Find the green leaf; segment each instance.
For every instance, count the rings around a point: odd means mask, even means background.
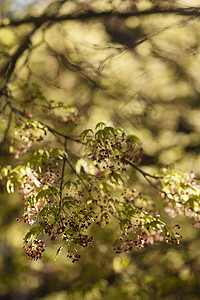
[[[69,210],[72,206],[76,205],[76,203],[72,197],[66,197],[62,199],[63,201],[62,207],[63,206],[64,208],[64,206]]]
[[[186,202],[186,204],[190,206],[193,211],[194,209],[195,203],[193,202],[197,201],[198,197],[194,195],[190,197]]]
[[[66,230],[65,233],[66,236],[72,234],[74,234],[74,230],[70,228],[71,229]]]
[[[39,198],[43,198],[44,199],[49,197],[47,196],[55,196],[59,193],[59,189],[55,187],[51,186],[48,185],[48,184],[44,184],[46,185],[40,187],[38,191],[39,191],[36,197],[37,201]]]
[[[65,187],[69,189],[71,186],[72,185],[74,185],[76,188],[78,184],[76,181],[72,180],[69,180],[66,182],[65,183],[63,186],[63,190]]]
[[[86,202],[87,204],[88,205],[92,203],[93,202],[93,198],[91,197],[89,197]]]
[[[134,135],[128,135],[127,138],[127,140],[134,144],[137,143],[141,142],[140,141],[138,137]]]
[[[115,173],[111,175],[111,177],[110,181],[115,184],[119,184],[121,180],[122,183],[123,181],[123,180],[120,174],[119,176],[119,173],[115,172],[114,172]]]
[[[13,182],[9,179],[8,179],[6,184],[7,192],[10,193],[14,193],[14,186]]]
[[[169,163],[171,164],[167,164],[166,167],[168,171],[172,171],[174,168],[174,163]]]
[[[127,216],[130,217],[136,216],[134,215],[138,212],[137,209],[133,209],[135,208],[131,209],[127,212]]]
[[[109,182],[104,181],[100,181],[98,185],[99,189],[107,191],[109,188],[110,186],[111,188],[111,182],[109,185]]]
[[[106,126],[104,122],[100,122],[96,125],[95,129],[101,128],[105,126]]]
[[[57,148],[53,148],[55,149],[51,149],[51,153],[52,153],[58,157],[58,158],[62,160],[66,155],[67,158],[67,153],[63,151],[64,150]]]
[[[93,139],[88,139],[86,143],[86,146],[88,146],[92,145],[93,141]]]
[[[82,140],[83,138],[84,140],[90,131],[93,135],[93,131],[91,129],[88,129],[84,130],[81,134]]]
[[[55,261],[57,257],[61,252],[63,248],[63,246],[61,246],[57,249],[56,253],[55,258]]]
[[[0,173],[0,177],[2,180],[3,177],[7,177],[10,170],[11,170],[11,166],[9,164],[8,166],[4,166],[6,167],[1,168]]]
[[[26,241],[30,239],[38,233],[38,227],[33,227],[31,228],[30,228],[26,234],[24,239],[26,240]]]
[[[43,214],[44,214],[48,211],[48,207],[43,207],[45,208],[42,208],[40,212],[39,211],[38,216],[39,218],[43,216]]]
[[[104,128],[104,133],[105,131],[107,135],[108,133],[108,135],[112,133],[113,134],[115,134],[116,131],[115,130],[113,127],[108,127],[108,126]]]
[[[108,201],[112,203],[119,203],[119,198],[118,198],[114,196],[110,198],[109,199]]]
[[[122,229],[123,226],[127,224],[131,224],[131,220],[129,219],[123,219],[125,220],[121,220],[120,223],[120,228]]]
[[[95,134],[95,138],[99,139],[100,141],[104,141],[105,135],[103,130],[98,130]]]

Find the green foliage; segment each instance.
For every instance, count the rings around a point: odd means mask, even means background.
[[[199,10],[195,1],[190,1],[188,8],[179,1],[161,1],[97,0],[85,2],[81,0],[31,1],[6,0],[0,3],[0,94],[0,223],[2,230],[0,240],[0,299],[58,299],[131,299],[180,299],[197,300],[199,293],[199,264],[200,190],[198,178],[199,174],[199,62]],[[33,261],[23,259],[24,252]]]
[[[132,136],[127,136],[122,129],[107,126],[103,123],[98,123],[94,132],[90,129],[84,131],[81,135],[85,143],[82,151],[84,155],[81,162],[84,167],[84,173],[74,171],[78,178],[65,181],[65,164],[69,159],[66,151],[58,148],[53,148],[49,150],[41,148],[37,150],[24,166],[18,166],[13,169],[9,166],[1,169],[1,176],[7,179],[6,185],[8,193],[14,193],[14,186],[19,185],[21,195],[25,202],[24,212],[22,219],[33,227],[28,231],[24,239],[25,244],[31,243],[29,247],[24,246],[27,256],[36,259],[41,258],[44,250],[43,242],[37,242],[39,238],[47,234],[53,242],[59,239],[62,244],[58,249],[56,257],[64,246],[68,247],[68,256],[74,262],[80,258],[79,247],[84,248],[93,243],[94,237],[88,234],[93,226],[108,226],[114,218],[118,228],[119,235],[114,243],[114,250],[117,254],[122,251],[129,252],[135,247],[141,248],[156,241],[164,241],[179,244],[181,236],[177,230],[181,228],[177,224],[175,232],[162,221],[155,207],[154,201],[147,197],[126,186],[128,175],[128,166],[136,167],[137,171],[144,172],[135,166],[141,161],[142,148],[138,139]],[[196,183],[196,179],[193,173],[187,174],[174,171],[173,166],[162,170],[159,176],[141,173],[145,176],[149,176],[161,182],[162,188],[157,183],[157,190],[165,200],[166,204],[165,210],[171,215],[185,214],[194,217],[194,225],[199,226],[199,187]],[[38,123],[33,121],[24,125],[25,129],[39,130]],[[62,173],[59,172],[60,167],[58,161],[62,160]],[[80,164],[80,160],[76,162]],[[89,165],[93,167],[89,169]]]

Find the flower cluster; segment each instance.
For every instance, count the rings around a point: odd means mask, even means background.
[[[43,105],[42,110],[45,114],[50,115],[51,115],[52,118],[55,118],[59,121],[57,122],[68,124],[70,123],[74,125],[77,125],[78,117],[78,111],[76,107],[74,106],[67,106],[62,102],[58,102],[58,103],[52,100],[51,101],[47,101],[47,99],[45,99],[45,105]]]
[[[4,168],[0,175],[7,178],[7,189],[9,193],[14,191],[15,182],[20,184],[20,194],[25,203],[23,218],[17,218],[18,223],[21,219],[31,227],[25,237],[25,243],[23,247],[27,256],[36,259],[41,258],[45,247],[43,241],[39,240],[40,236],[47,235],[52,242],[58,241],[67,246],[69,258],[74,262],[78,261],[80,257],[80,251],[93,243],[92,228],[96,226],[107,226],[113,219],[119,226],[120,233],[114,245],[115,253],[130,252],[134,247],[142,248],[157,241],[162,241],[179,244],[181,236],[179,232],[180,228],[176,226],[176,231],[168,228],[166,224],[161,220],[153,200],[139,193],[134,189],[125,188],[124,180],[127,176],[125,171],[128,164],[140,171],[135,164],[141,161],[142,151],[140,143],[134,136],[127,136],[122,130],[106,126],[100,122],[95,131],[87,130],[81,134],[85,145],[85,156],[78,160],[74,168],[68,160],[68,154],[63,150],[55,148],[49,150],[40,148],[36,151],[25,166],[17,166],[14,170],[10,167]],[[163,169],[161,175],[152,177],[160,180],[162,187],[160,194],[166,201],[166,210],[172,217],[180,214],[191,215],[194,219],[193,225],[200,227],[200,205],[199,201],[200,193],[200,187],[193,173],[181,173],[169,168]],[[28,123],[18,127],[22,140],[26,141],[41,140],[45,132],[44,126],[30,119]],[[77,180],[69,180],[65,182],[65,166],[67,162],[77,176]],[[38,134],[31,134],[35,130]],[[148,173],[140,172],[144,175]]]
[[[127,136],[121,129],[117,128],[109,127],[102,123],[99,123],[96,128],[96,133],[91,130],[87,130],[82,133],[82,135],[85,140],[87,136],[88,156],[96,167],[100,170],[110,170],[111,172],[115,171],[125,171],[126,167],[127,161],[134,163],[138,163],[141,161],[143,150],[139,141],[135,136]],[[92,138],[87,134],[92,133]]]
[[[132,251],[134,247],[138,248],[142,248],[150,244],[152,245],[156,241],[163,241],[164,239],[163,233],[162,230],[153,230],[150,232],[147,230],[145,230],[140,233],[141,234],[136,235],[132,238],[131,238],[128,236],[121,237],[115,241],[113,250],[117,253],[121,253],[121,251],[128,252]]]
[[[114,248],[117,254],[123,250],[126,252],[132,251],[133,247],[141,248],[149,244],[152,244],[156,241],[162,241],[164,240],[169,243],[179,243],[180,239],[180,234],[177,232],[175,233],[167,228],[165,223],[161,221],[157,211],[156,210],[154,202],[150,198],[139,193],[134,189],[130,190],[123,187],[115,191],[118,196],[112,196],[113,191],[113,187],[107,186],[102,187],[102,181],[95,184],[95,178],[87,176],[90,178],[88,180],[91,184],[93,188],[89,191],[92,193],[92,197],[87,203],[99,208],[96,218],[97,219],[96,224],[99,226],[104,226],[109,224],[109,219],[114,217],[119,223],[123,236],[117,240],[114,246]]]
[[[33,260],[37,260],[42,258],[42,255],[45,250],[45,244],[43,240],[32,239],[30,243],[28,245],[28,241],[25,241],[25,244],[27,244],[21,247],[25,250],[25,252],[27,257],[32,259]]]
[[[163,186],[162,190],[164,199],[166,204],[165,210],[171,217],[175,217],[178,215],[185,215],[191,217],[195,220],[193,221],[193,225],[200,228],[200,185],[197,184],[197,179],[193,172],[188,173],[184,173],[176,171],[172,169],[171,170],[167,169],[162,169],[162,177],[161,182]]]
[[[37,233],[45,234],[49,236],[50,239],[53,243],[59,239],[62,243],[75,250],[75,254],[72,253],[66,257],[70,258],[74,262],[80,258],[80,254],[78,252],[81,248],[85,248],[90,245],[93,241],[93,237],[88,235],[86,232],[90,226],[96,219],[95,213],[92,208],[87,206],[87,203],[84,203],[84,199],[85,195],[83,191],[83,187],[81,185],[78,181],[68,181],[63,186],[63,194],[65,189],[65,195],[60,203],[60,190],[54,191],[54,196],[52,201],[44,201],[48,197],[49,189],[40,192],[45,192],[42,197],[44,197],[43,201],[45,204],[41,210],[37,214]],[[37,195],[40,196],[40,193]]]
[[[121,253],[123,251],[128,253],[133,250],[134,247],[138,248],[142,248],[150,244],[154,244],[157,240],[158,241],[162,242],[164,239],[167,243],[178,244],[179,244],[182,237],[182,236],[179,232],[180,228],[181,229],[179,225],[175,226],[177,231],[174,233],[171,229],[171,233],[167,229],[165,225],[160,226],[156,226],[156,227],[160,227],[160,229],[154,228],[152,226],[148,226],[148,224],[142,224],[139,222],[135,225],[137,226],[131,225],[129,222],[128,229],[128,230],[132,232],[132,234],[127,234],[127,232],[115,241],[113,250],[117,253]]]
[[[15,135],[18,137],[15,139],[13,139],[13,146],[14,150],[11,150],[14,152],[14,156],[17,160],[21,154],[25,153],[31,148],[33,141],[35,141],[39,142],[43,140],[45,135],[47,134],[46,129],[43,125],[35,120],[31,119],[30,118],[28,122],[17,125],[16,126],[15,131]]]
[[[78,261],[80,259],[81,255],[76,253],[71,253],[71,252],[69,249],[67,257],[72,260],[72,263],[74,263]]]
[[[44,170],[40,175],[35,171],[29,167],[26,167],[22,182],[19,190],[22,198],[25,202],[24,203],[24,213],[22,217],[25,223],[32,225],[36,222],[37,218],[37,214],[49,203],[53,201],[55,195],[53,195],[54,189],[60,182],[60,175],[58,170],[51,168],[50,162],[48,165],[48,169]],[[53,192],[51,188],[52,184],[54,187]]]

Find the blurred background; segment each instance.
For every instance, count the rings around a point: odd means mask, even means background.
[[[33,0],[0,0],[0,88],[4,81],[5,68],[12,59],[14,53],[33,29],[34,24],[26,21],[8,26],[11,21],[54,16],[54,20],[45,22],[31,35],[29,47],[22,52],[17,62],[9,87],[15,100],[15,105],[27,112],[32,113],[40,120],[67,134],[78,135],[86,128],[94,128],[97,123],[101,121],[113,126],[120,126],[129,134],[136,134],[140,139],[145,150],[141,167],[152,174],[169,163],[175,163],[175,168],[185,172],[192,170],[200,176],[200,45],[199,16],[172,14],[143,14],[136,16],[124,16],[125,12],[151,10],[167,10],[199,5],[199,1],[153,0],[85,0],[67,1]],[[66,258],[66,253],[62,252],[55,262],[56,243],[48,247],[42,261],[27,260],[21,247],[23,237],[27,230],[25,225],[14,220],[23,213],[23,202],[17,193],[8,195],[3,182],[0,183],[0,299],[11,300],[60,300],[139,299],[194,300],[199,299],[200,269],[200,231],[192,226],[189,217],[180,217],[170,220],[162,208],[162,204],[150,186],[141,177],[130,170],[129,184],[144,194],[150,194],[155,201],[164,221],[171,222],[172,226],[178,223],[182,228],[183,239],[180,245],[170,245],[158,243],[141,250],[135,250],[129,255],[122,254],[116,255],[112,250],[114,227],[96,229],[95,247],[85,250],[79,262],[74,264]],[[15,135],[12,126],[5,140],[4,135],[8,123],[9,113],[5,110],[0,116],[0,164],[21,164],[32,152],[27,153],[16,161],[9,149],[9,141]],[[63,103],[68,106],[67,111],[61,107],[51,110],[46,106],[45,99]],[[48,135],[42,146],[59,145],[57,140]],[[85,12],[89,15],[91,11],[96,12],[97,17],[81,19],[77,16]],[[71,143],[70,150],[77,155],[81,152],[79,144]],[[63,15],[74,16],[74,20],[60,20]],[[104,14],[112,10],[120,14]],[[39,145],[35,144],[32,150],[36,150]],[[57,116],[63,113],[63,119]],[[16,122],[13,116],[11,124]]]

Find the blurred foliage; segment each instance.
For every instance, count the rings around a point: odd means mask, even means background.
[[[20,111],[28,118],[34,117],[40,123],[31,125],[39,127],[37,139],[41,146],[55,148],[60,144],[60,136],[54,137],[41,126],[43,121],[49,129],[54,128],[61,133],[75,138],[86,128],[94,128],[98,122],[104,122],[108,125],[123,128],[127,134],[138,136],[143,144],[144,152],[141,166],[147,172],[156,173],[157,169],[169,163],[174,163],[178,169],[184,172],[192,170],[199,176],[200,123],[199,38],[199,1],[153,0],[91,0],[61,1],[39,0],[0,0],[0,125],[0,160],[1,166],[8,164],[16,166],[24,164],[38,148],[37,142],[30,148],[28,143],[24,146],[26,139],[19,143],[20,134],[24,129],[20,124]],[[7,194],[4,183],[0,182],[0,229],[0,299],[70,300],[121,299],[183,299],[194,300],[199,299],[200,247],[200,234],[198,229],[193,228],[188,217],[178,216],[172,221],[164,211],[163,204],[152,188],[138,172],[132,168],[129,181],[130,185],[145,194],[152,195],[163,220],[173,224],[181,224],[184,237],[180,245],[157,243],[141,250],[134,250],[129,254],[115,254],[112,250],[113,237],[117,230],[114,222],[105,228],[97,227],[93,228],[96,238],[94,247],[84,252],[78,263],[73,264],[67,259],[64,250],[54,261],[56,251],[58,247],[56,243],[47,250],[42,261],[30,261],[25,259],[23,251],[20,247],[27,228],[22,223],[16,224],[15,218],[22,214],[23,208],[22,200],[15,194]],[[75,162],[82,150],[82,146],[71,139],[68,149],[71,154],[70,159]],[[4,96],[10,97],[18,111],[11,115]],[[9,94],[5,96],[5,87],[9,89]]]

